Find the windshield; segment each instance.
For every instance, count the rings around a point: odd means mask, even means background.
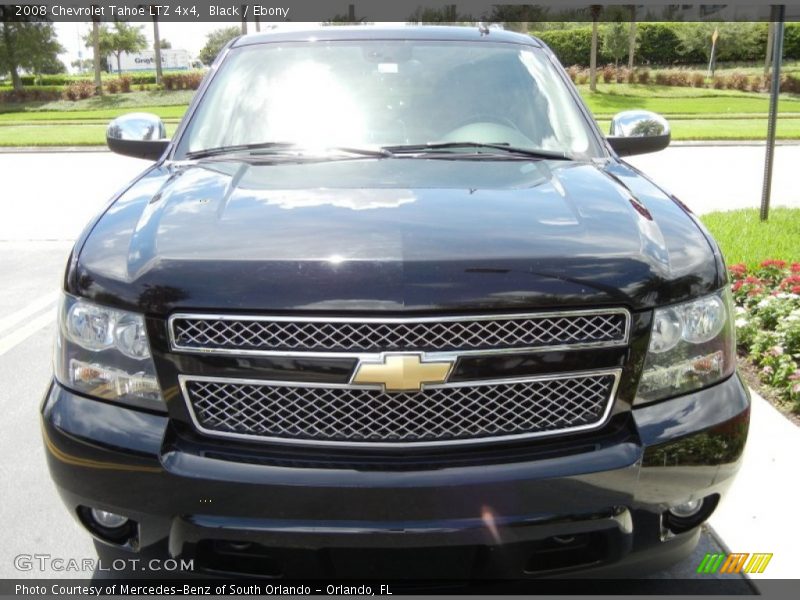
[[[379,40],[261,44],[234,49],[223,62],[179,144],[178,156],[215,148],[272,143],[315,149],[339,147],[393,147],[448,142],[471,142],[562,153],[575,157],[595,156],[597,151],[592,134],[573,97],[543,52],[536,48],[514,44]]]

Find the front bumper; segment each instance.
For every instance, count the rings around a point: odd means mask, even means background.
[[[725,492],[739,466],[749,423],[750,396],[737,375],[699,392],[633,410],[625,426],[596,443],[581,443],[548,454],[499,456],[473,464],[468,461],[410,466],[359,462],[226,457],[177,436],[168,418],[85,398],[53,383],[45,399],[42,413],[44,438],[51,474],[67,507],[77,517],[81,507],[96,507],[125,515],[137,523],[136,535],[123,545],[132,552],[165,544],[171,555],[197,559],[195,566],[208,571],[283,576],[346,575],[380,559],[380,549],[391,556],[387,564],[398,565],[397,556],[419,559],[421,569],[433,566],[437,576],[498,577],[542,576],[578,570],[587,575],[620,576],[666,566],[691,552],[699,536],[698,528],[674,536],[663,528],[661,515],[668,507],[695,498],[718,498]],[[454,557],[465,573],[447,571],[445,557]]]

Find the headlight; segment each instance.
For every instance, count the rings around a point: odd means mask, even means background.
[[[731,375],[735,369],[735,340],[732,318],[733,314],[730,293],[726,290],[683,304],[657,309],[654,315],[650,342],[635,402],[641,404],[683,394],[715,383]]]
[[[63,294],[59,310],[59,325],[55,351],[55,377],[62,385],[84,394],[108,400],[123,402],[140,407],[164,411],[165,407],[156,376],[152,359],[143,316],[139,314],[106,307]]]

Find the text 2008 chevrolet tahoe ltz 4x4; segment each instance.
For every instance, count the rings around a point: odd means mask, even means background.
[[[155,161],[98,215],[78,240],[68,263],[60,309],[54,380],[41,409],[51,474],[68,509],[99,542],[135,554],[157,547],[215,573],[300,576],[318,569],[329,575],[408,556],[448,577],[447,556],[472,575],[524,577],[569,573],[621,574],[666,564],[689,554],[740,464],[749,422],[749,396],[735,372],[731,302],[719,247],[688,209],[618,157],[665,148],[669,141],[668,123],[645,110],[620,113],[604,138],[553,54],[535,38],[483,27],[364,27],[249,35],[234,41],[221,51],[171,142],[157,117],[143,113],[121,116],[108,127],[108,145],[117,152]]]

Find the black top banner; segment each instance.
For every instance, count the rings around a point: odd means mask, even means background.
[[[152,3],[123,0],[104,2],[85,0],[42,0],[14,3],[0,2],[0,21],[41,20],[68,22],[112,21],[150,22],[155,19],[164,22],[316,22],[343,23],[404,22],[442,23],[449,22],[530,22],[553,21],[627,21],[634,15],[637,21],[768,21],[770,17],[770,0],[735,1],[723,4],[680,3],[670,4],[660,0],[641,0],[635,4],[635,14],[630,10],[632,5],[619,2],[586,2],[571,0],[551,0],[534,3],[510,0],[504,4],[485,0],[353,0],[269,0],[250,2],[223,0],[212,2],[195,2],[191,0],[158,0]],[[800,0],[789,0],[786,5],[786,21],[800,21]]]

